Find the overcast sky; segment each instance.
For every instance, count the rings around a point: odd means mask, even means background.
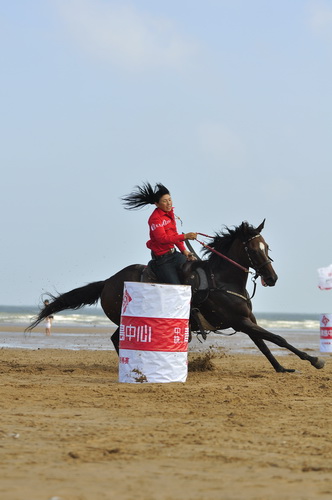
[[[0,304],[36,305],[44,292],[65,292],[92,281],[103,280],[131,263],[147,263],[150,255],[145,245],[148,235],[147,219],[152,207],[136,212],[125,211],[119,198],[144,181],[163,183],[170,189],[177,214],[184,220],[179,230],[212,233],[226,226],[236,226],[245,220],[257,227],[266,217],[264,236],[269,245],[279,280],[274,288],[258,287],[254,303],[255,312],[332,312],[332,291],[319,291],[317,269],[332,264],[331,208],[332,124],[332,1],[296,0],[116,0],[0,0],[1,183],[1,215]]]

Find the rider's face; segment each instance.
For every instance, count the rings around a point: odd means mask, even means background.
[[[170,195],[169,194],[165,194],[160,198],[158,203],[156,203],[156,206],[162,210],[163,210],[166,212],[170,211],[172,208],[172,200]]]

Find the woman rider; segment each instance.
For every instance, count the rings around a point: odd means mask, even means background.
[[[162,183],[157,183],[154,189],[149,183],[144,183],[142,187],[136,185],[136,191],[122,198],[126,209],[139,209],[149,204],[156,205],[155,209],[149,218],[148,222],[150,234],[150,239],[146,244],[151,251],[152,259],[150,266],[156,275],[159,282],[171,284],[181,284],[179,273],[180,269],[186,260],[195,260],[194,255],[185,248],[184,241],[197,239],[197,232],[191,232],[184,234],[179,234],[177,230],[175,218],[171,196],[169,191]]]

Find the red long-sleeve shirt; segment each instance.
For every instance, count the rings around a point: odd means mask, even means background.
[[[175,246],[182,252],[185,250],[184,239],[184,234],[178,234],[173,209],[167,213],[159,208],[156,208],[151,215],[148,221],[150,233],[150,239],[146,244],[149,249],[157,256],[165,254]]]

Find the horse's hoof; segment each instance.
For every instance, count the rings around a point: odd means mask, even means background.
[[[291,373],[295,372],[295,369],[287,369],[280,365],[281,366],[276,369],[277,374],[278,373]]]
[[[316,358],[315,362],[312,363],[313,366],[317,369],[322,369],[324,367],[325,363],[326,362],[322,359],[318,358]]]

